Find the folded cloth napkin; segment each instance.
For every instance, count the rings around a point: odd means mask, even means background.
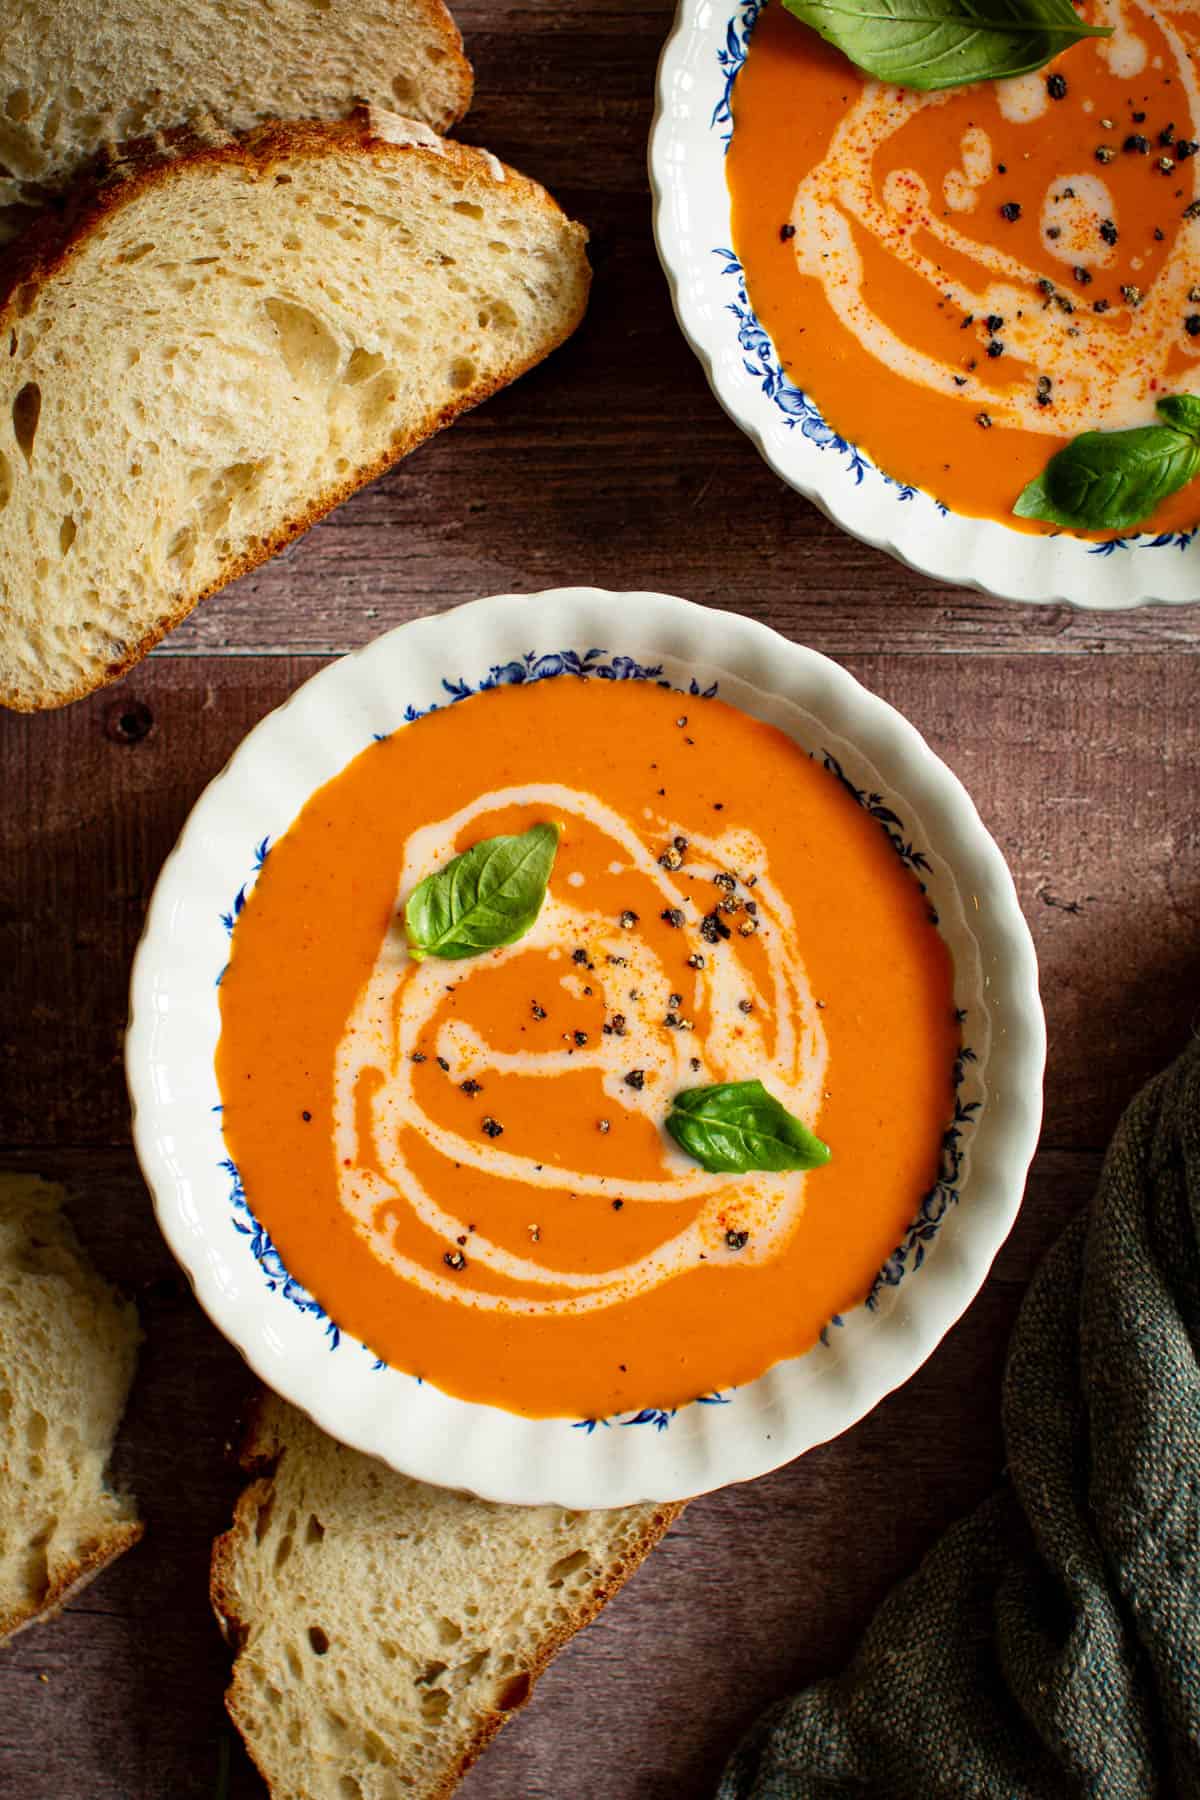
[[[1081,1795],[1127,1800],[1200,1797],[1200,1045],[1195,1045],[1129,1106],[1110,1148],[1094,1203],[1050,1251],[1024,1301],[1011,1342],[1002,1403],[1008,1463],[1006,1485],[974,1514],[953,1528],[879,1610],[847,1672],[770,1709],[740,1746],[724,1774],[717,1800],[811,1800],[870,1795],[876,1800],[1052,1800]]]

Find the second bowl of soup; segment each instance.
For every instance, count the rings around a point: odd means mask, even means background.
[[[1198,596],[1200,483],[1191,481],[1115,525],[1073,532],[1015,511],[1020,495],[1079,434],[1164,425],[1160,402],[1200,392],[1200,124],[1190,15],[1128,0],[1093,0],[1086,17],[1114,33],[1079,44],[1046,68],[1016,79],[922,93],[871,80],[775,0],[742,0],[715,7],[684,0],[662,63],[652,155],[658,243],[681,320],[722,401],[779,472],[856,534],[931,573],[1018,599],[1061,599],[1096,608]]]

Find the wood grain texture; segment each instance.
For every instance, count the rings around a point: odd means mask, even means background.
[[[1038,947],[1051,1040],[1045,1133],[1020,1220],[981,1297],[917,1376],[851,1432],[765,1480],[700,1500],[597,1624],[572,1644],[464,1787],[464,1800],[705,1800],[737,1735],[768,1700],[843,1663],[878,1599],[1000,1475],[997,1396],[1005,1342],[1023,1288],[1045,1247],[1094,1187],[1102,1148],[1124,1102],[1196,1025],[1200,856],[1199,608],[1099,617],[1061,608],[1024,608],[936,585],[848,539],[776,479],[717,406],[675,326],[650,235],[644,147],[669,4],[634,0],[531,0],[513,9],[473,0],[458,11],[478,72],[478,101],[462,132],[548,184],[592,229],[597,281],[587,324],[550,362],[362,494],[274,563],[204,605],[157,656],[117,687],[57,716],[0,719],[0,1165],[33,1168],[73,1186],[75,1220],[101,1265],[137,1294],[148,1338],[118,1461],[149,1518],[147,1540],[56,1621],[0,1653],[0,1793],[28,1800],[216,1800],[222,1755],[229,1756],[229,1800],[262,1800],[262,1789],[225,1724],[220,1698],[229,1664],[205,1600],[209,1542],[227,1523],[240,1479],[224,1456],[250,1377],[197,1308],[157,1234],[131,1152],[120,1058],[128,967],[154,879],[194,800],[250,726],[328,657],[408,618],[489,592],[579,582],[666,589],[743,612],[831,654],[908,715],[965,781],[1010,862]]]

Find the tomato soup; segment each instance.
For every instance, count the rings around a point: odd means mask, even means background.
[[[314,796],[269,854],[234,930],[217,1060],[226,1138],[251,1206],[296,1279],[382,1359],[451,1393],[527,1415],[592,1418],[643,1405],[672,1406],[743,1382],[812,1344],[831,1316],[861,1301],[938,1176],[958,1045],[950,959],[921,888],[879,825],[840,781],[783,735],[724,704],[649,684],[561,677],[487,692],[426,716],[366,750]],[[537,921],[521,940],[465,960],[412,959],[402,909],[417,882],[483,839],[557,823],[558,851]],[[808,1172],[709,1174],[663,1130],[672,1095],[702,1085],[756,1079],[831,1147],[830,1162]]]
[[[1055,529],[1011,515],[1021,489],[1078,432],[1154,423],[1156,397],[1200,390],[1200,100],[1192,58],[1200,37],[1200,9],[1172,2],[1149,9],[1130,0],[1089,0],[1083,16],[1116,27],[1112,38],[1083,41],[1045,69],[1021,78],[933,93],[908,91],[871,81],[773,0],[756,26],[733,96],[734,129],[727,162],[735,249],[744,267],[748,295],[792,382],[809,393],[833,428],[868,452],[884,471],[958,510],[1036,532]],[[1164,501],[1144,529],[1191,528],[1200,516],[1200,492],[1192,485]]]

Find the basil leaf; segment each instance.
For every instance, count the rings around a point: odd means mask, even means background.
[[[1200,437],[1200,397],[1189,394],[1162,397],[1157,403],[1157,410],[1173,428],[1195,437]]]
[[[1190,482],[1200,470],[1200,445],[1189,432],[1200,431],[1200,404],[1187,395],[1160,400],[1159,411],[1179,421],[1179,425],[1152,425],[1112,432],[1093,431],[1079,435],[1052,458],[1043,472],[1023,490],[1013,509],[1017,516],[1043,520],[1074,529],[1123,529],[1145,522],[1162,500]]]
[[[1020,75],[1038,69],[1081,39],[1111,36],[1111,28],[1085,25],[1068,0],[783,0],[786,9],[816,30],[861,69],[884,82],[924,91]]]
[[[774,1172],[813,1169],[830,1160],[830,1149],[766,1090],[758,1079],[686,1089],[675,1095],[665,1127],[682,1149],[711,1173],[739,1173],[760,1170]]]
[[[430,955],[445,959],[469,958],[521,939],[535,922],[543,902],[557,850],[559,826],[541,822],[518,836],[498,836],[481,841],[423,880],[413,889],[403,910],[411,957],[418,961]]]

